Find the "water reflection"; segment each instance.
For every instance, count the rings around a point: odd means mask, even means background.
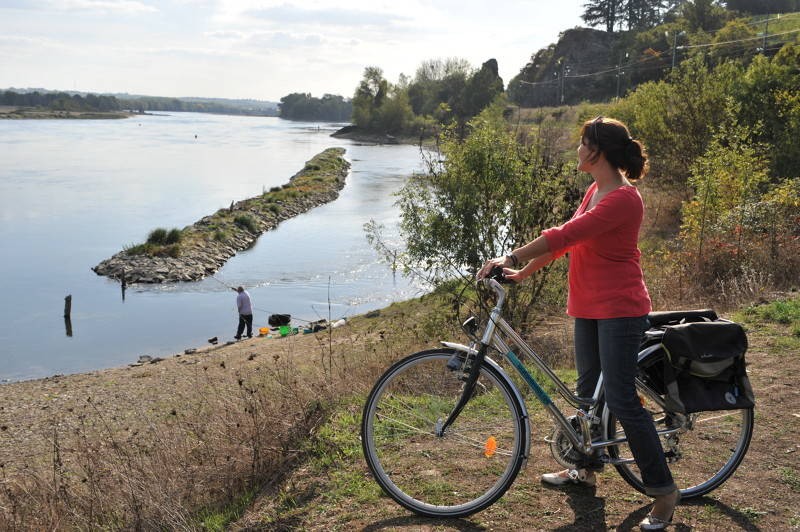
[[[0,121],[0,248],[10,251],[0,265],[0,379],[22,379],[122,365],[136,360],[140,355],[163,356],[204,344],[210,336],[228,340],[236,331],[235,300],[224,284],[246,286],[258,308],[310,320],[325,318],[338,318],[364,312],[418,294],[421,288],[398,274],[368,246],[361,226],[372,218],[395,230],[398,217],[393,195],[409,175],[421,169],[419,149],[409,146],[366,146],[328,137],[337,126],[290,122],[274,118],[228,117],[213,115],[178,114],[171,116],[144,116],[122,121]],[[344,146],[353,167],[339,199],[286,222],[260,238],[252,248],[233,257],[214,277],[195,282],[158,286],[121,284],[95,275],[90,268],[127,245],[142,242],[154,227],[182,227],[231,203],[287,182],[313,155],[331,146]],[[76,296],[69,323],[57,323],[59,301],[67,292]],[[267,323],[264,310],[255,315],[254,325]]]

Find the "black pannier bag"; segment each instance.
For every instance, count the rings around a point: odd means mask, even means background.
[[[287,325],[289,325],[291,320],[291,314],[273,314],[268,317],[268,324],[273,327],[277,327]]]
[[[720,319],[716,321],[696,322],[665,326],[662,342],[666,358],[663,370],[667,407],[674,412],[690,413],[704,411],[752,408],[754,404],[754,394],[745,370],[745,355],[748,345],[745,332],[739,324]]]

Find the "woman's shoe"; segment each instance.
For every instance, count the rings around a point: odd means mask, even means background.
[[[675,508],[678,504],[681,498],[681,494],[679,490],[676,490],[673,506],[668,519],[664,519],[654,516],[651,508],[651,513],[640,522],[640,529],[646,531],[652,531],[665,530],[672,522]]]
[[[592,487],[596,486],[596,477],[593,472],[588,472],[584,469],[566,469],[560,472],[544,474],[540,477],[542,482],[553,486],[561,486],[565,484],[574,484]]]
[[[672,522],[671,518],[666,521],[651,515],[649,515],[640,522],[640,529],[644,531],[654,531],[665,530]]]

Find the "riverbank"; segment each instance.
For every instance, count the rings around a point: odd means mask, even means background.
[[[273,188],[259,196],[233,203],[181,230],[179,242],[175,245],[161,246],[144,244],[127,248],[92,268],[95,273],[128,283],[160,283],[184,281],[196,281],[214,273],[235,254],[252,246],[261,234],[275,228],[282,222],[336,199],[344,185],[350,166],[343,156],[346,151],[342,148],[329,148],[314,157],[283,186]]]
[[[609,467],[602,473],[596,491],[581,488],[551,489],[540,484],[539,475],[555,467],[547,445],[534,444],[528,466],[505,496],[489,509],[461,521],[414,517],[381,493],[365,466],[358,437],[360,412],[368,388],[391,362],[411,352],[436,345],[439,338],[461,339],[445,298],[435,294],[382,309],[376,318],[354,317],[347,326],[314,334],[267,339],[257,338],[228,345],[207,347],[142,365],[0,385],[0,459],[3,488],[0,492],[0,528],[11,530],[133,529],[232,530],[440,529],[445,530],[630,530],[647,513],[650,499],[632,489]],[[710,496],[681,504],[676,512],[677,529],[788,530],[800,519],[794,503],[800,489],[796,459],[800,427],[786,405],[796,404],[800,394],[795,385],[800,372],[796,316],[788,323],[756,308],[754,313],[731,316],[745,324],[750,342],[748,371],[758,400],[756,430],[746,457],[736,474]],[[561,313],[532,327],[538,339],[568,337],[569,322]],[[536,439],[548,435],[552,423],[533,402],[529,404]],[[761,487],[759,494],[747,489],[755,484]]]
[[[7,106],[0,106],[0,120],[5,119],[11,120],[22,119],[120,119],[134,116],[133,113],[117,111],[102,112],[98,111],[77,111],[55,110],[43,108]]]

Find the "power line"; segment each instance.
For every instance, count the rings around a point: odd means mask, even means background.
[[[636,60],[611,68],[607,68],[599,71],[581,74],[564,73],[556,79],[545,81],[535,81],[517,80],[522,84],[532,86],[542,86],[561,85],[567,79],[587,78],[611,74],[615,74],[624,69],[629,69],[641,72],[663,68],[663,65],[645,65],[650,62],[657,61],[664,62],[665,58],[660,56],[668,51],[654,51],[651,57]],[[740,39],[720,42],[677,46],[675,50],[684,50],[732,45],[760,40],[766,41],[767,38],[784,36],[800,32],[800,28],[783,32]],[[738,51],[743,55],[749,49],[743,46],[726,55],[729,57],[736,56]],[[785,42],[779,45],[761,47],[762,51],[779,49]],[[575,68],[586,65],[577,64]]]
[[[705,48],[725,45],[764,39],[771,37],[776,37],[800,32],[800,29],[795,29],[784,32],[767,35],[753,37],[729,41],[691,45],[683,45],[676,48],[678,49],[684,49]]]

